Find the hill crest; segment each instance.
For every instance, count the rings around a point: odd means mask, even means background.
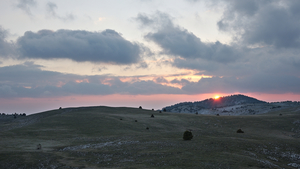
[[[233,95],[221,97],[217,99],[212,98],[206,99],[202,101],[177,103],[177,104],[165,107],[162,109],[169,112],[180,113],[188,113],[209,114],[213,114],[234,115],[246,115],[259,114],[266,113],[271,111],[289,107],[290,106],[294,106],[299,104],[298,102],[294,104],[293,102],[282,102],[270,103],[263,101],[247,96],[240,94],[236,94],[238,95]]]

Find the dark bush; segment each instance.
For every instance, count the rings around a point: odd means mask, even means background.
[[[119,119],[122,120],[122,118]]]
[[[154,111],[154,109],[151,110]]]
[[[162,113],[162,111],[159,111],[159,113]]]
[[[216,114],[216,116],[219,116],[219,114]]]
[[[142,106],[139,106],[139,109],[142,109]]]
[[[193,137],[193,135],[191,131],[185,131],[183,135],[183,139],[186,140],[191,140]]]
[[[147,130],[150,130],[148,129],[150,128],[146,127]]]
[[[59,110],[63,109],[61,108],[63,107],[59,107]]]
[[[198,112],[194,113],[197,115],[198,115]]]
[[[238,128],[237,133],[243,133],[245,132],[240,129],[239,130]]]
[[[166,108],[164,108],[163,111],[166,112]]]
[[[282,114],[279,114],[279,116],[282,116]]]
[[[37,150],[41,150],[42,148],[41,144],[38,144],[37,146]]]
[[[152,113],[151,117],[154,118],[154,115]]]
[[[137,122],[137,120],[134,121]]]

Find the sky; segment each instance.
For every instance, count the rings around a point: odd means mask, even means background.
[[[47,0],[43,1],[33,0],[0,0],[0,113],[25,113],[29,114],[64,107],[99,106],[130,107],[142,107],[148,109],[159,109],[179,102],[194,101],[199,101],[217,96],[225,96],[235,94],[243,94],[269,102],[290,100],[300,102],[300,0],[185,0],[88,0],[84,1],[76,0]]]

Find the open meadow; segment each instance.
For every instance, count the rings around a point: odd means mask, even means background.
[[[300,107],[296,107],[259,115],[239,116],[225,116],[185,114],[162,112],[133,108],[117,107],[82,107],[78,108],[63,108],[26,116],[17,116],[16,120],[12,116],[0,115],[0,168],[133,168],[225,168],[240,168],[300,168]],[[183,133],[187,130],[192,131],[194,138],[189,141],[183,141]],[[242,129],[245,133],[237,133],[237,129]]]

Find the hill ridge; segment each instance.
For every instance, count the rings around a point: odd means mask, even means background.
[[[212,98],[206,99],[201,101],[189,102],[183,102],[179,103],[169,106],[164,107],[163,110],[165,111],[177,113],[185,113],[208,114],[213,114],[234,115],[245,115],[260,114],[269,112],[272,110],[276,109],[276,110],[289,107],[290,106],[298,105],[300,103],[288,102],[277,102],[269,103],[265,101],[258,100],[258,99],[240,94],[234,94],[236,95],[224,96],[216,99]]]

